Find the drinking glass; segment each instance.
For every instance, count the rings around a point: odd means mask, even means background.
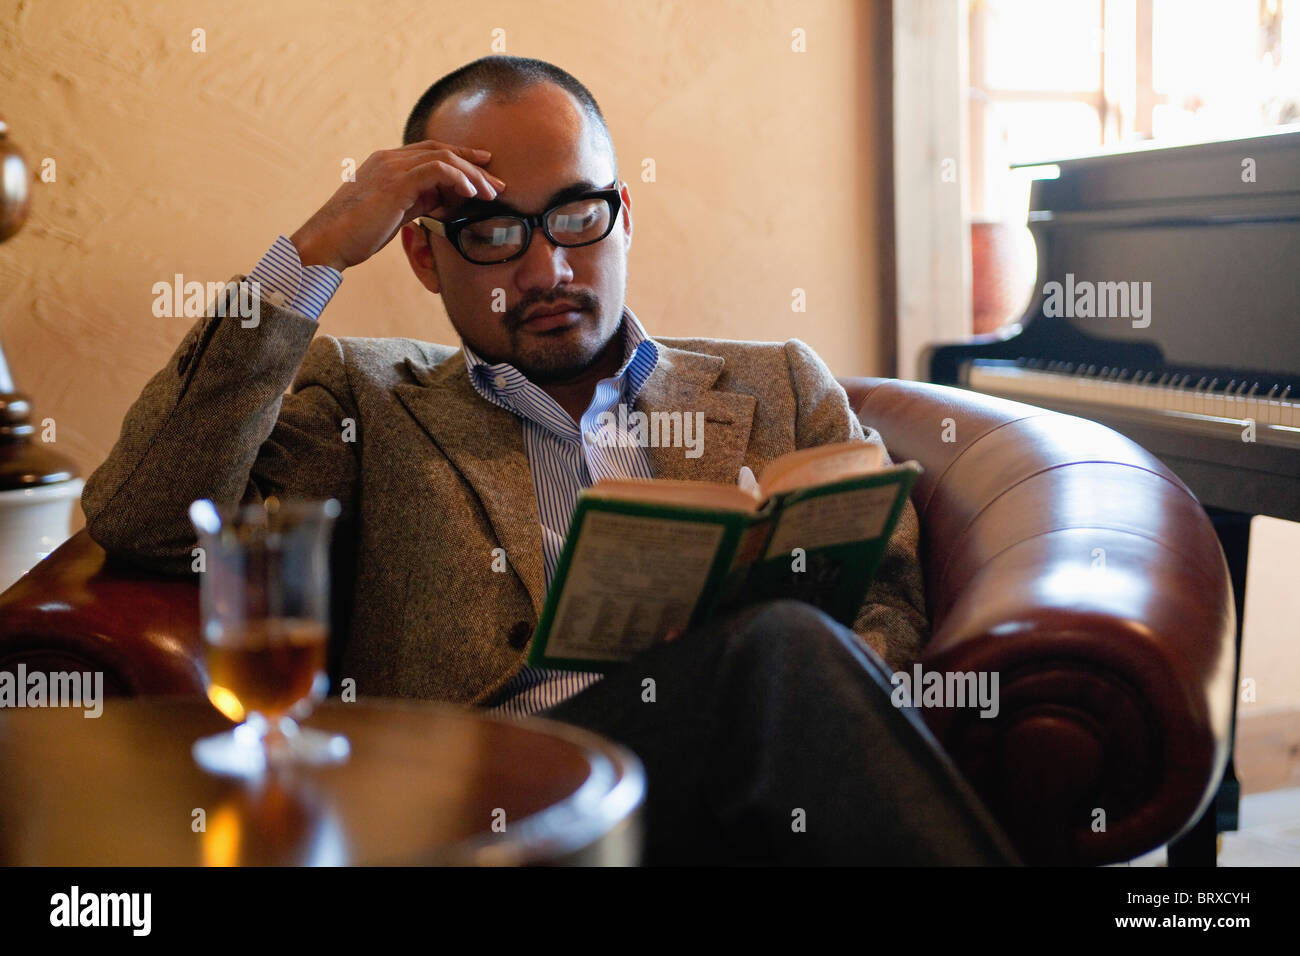
[[[239,724],[232,730],[196,741],[192,752],[199,765],[214,773],[243,777],[258,776],[271,767],[336,763],[346,760],[350,749],[346,738],[298,726],[328,692],[326,661],[329,632],[329,542],[340,507],[337,501],[280,500],[269,496],[264,502],[225,509],[204,498],[193,502],[188,513],[198,533],[201,586],[201,618],[208,699],[220,712]]]

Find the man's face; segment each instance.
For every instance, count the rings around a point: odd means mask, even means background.
[[[632,233],[627,186],[620,183],[622,210],[612,232],[598,243],[576,248],[556,247],[538,227],[524,255],[510,262],[487,265],[471,264],[443,237],[431,235],[427,244],[422,229],[409,225],[403,228],[403,244],[414,271],[429,290],[441,294],[454,329],[478,355],[491,362],[509,362],[536,383],[562,382],[582,372],[598,357],[620,325],[626,288],[626,261]],[[615,178],[613,158],[597,127],[568,93],[549,83],[531,87],[512,103],[481,93],[462,94],[445,101],[431,114],[425,136],[445,143],[487,149],[493,156],[485,168],[507,184],[497,201],[525,214],[540,214],[551,205],[554,195],[582,182],[597,190],[609,187]],[[535,329],[523,319],[540,307],[563,302],[575,303],[580,309],[577,321],[548,329]],[[475,214],[487,204],[476,198],[456,209],[449,218]]]

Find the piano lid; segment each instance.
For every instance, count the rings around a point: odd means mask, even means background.
[[[1046,358],[1072,360],[1070,342],[1078,338],[1105,340],[1109,349],[1159,350],[1159,368],[1234,370],[1259,375],[1300,376],[1300,129],[1237,140],[1144,150],[1056,161],[1060,178],[1036,180],[1032,187],[1028,223],[1038,246],[1038,272],[1035,295],[1023,323],[1040,325],[1032,339],[1047,347]],[[1050,354],[1053,337],[1060,339],[1063,354]]]
[[[1170,146],[1150,144],[1082,156],[1011,164],[1013,168],[1025,169],[1053,165],[1060,169],[1060,178],[1036,180],[1030,209],[1062,212],[1122,208],[1129,206],[1173,206],[1177,212],[1196,200],[1258,199],[1274,193],[1292,197],[1291,209],[1300,193],[1300,123],[1254,137]]]

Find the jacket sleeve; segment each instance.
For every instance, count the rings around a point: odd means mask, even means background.
[[[338,498],[346,511],[352,503],[358,477],[357,441],[345,441],[345,419],[358,420],[338,339],[326,335],[312,341],[319,324],[304,316],[259,300],[255,323],[237,316],[207,316],[195,322],[165,366],[152,377],[125,416],[120,435],[108,457],[88,479],[81,497],[89,535],[109,553],[158,573],[188,574],[197,537],[187,511],[192,500],[207,497],[222,505],[259,502],[273,494],[280,497]]]
[[[918,659],[929,634],[923,579],[919,556],[919,525],[915,509],[910,500],[906,504],[852,628],[893,670],[908,669]],[[884,445],[875,429],[864,428],[850,405],[845,391],[815,352],[799,339],[790,339],[785,346],[797,406],[796,439],[798,448],[858,439]]]

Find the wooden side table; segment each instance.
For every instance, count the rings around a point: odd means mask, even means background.
[[[254,785],[208,775],[195,764],[189,751],[194,740],[230,726],[203,698],[108,699],[99,718],[87,718],[81,709],[2,709],[0,717],[0,865],[138,865],[636,864],[640,851],[639,809],[644,797],[644,772],[635,755],[588,732],[551,721],[506,719],[448,705],[399,701],[323,704],[306,725],[347,735],[353,748],[348,764],[301,771]]]

